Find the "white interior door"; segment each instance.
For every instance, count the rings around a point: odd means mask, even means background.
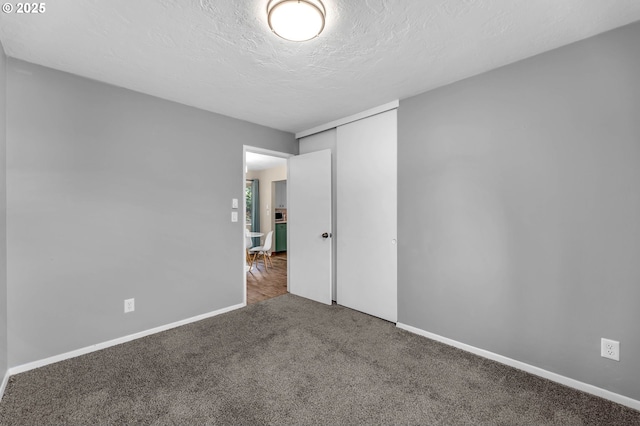
[[[289,292],[294,294],[326,304],[331,304],[332,271],[331,216],[332,207],[331,198],[331,150],[324,150],[288,158],[287,203],[287,255]]]
[[[337,132],[337,225],[336,229],[337,245],[337,303],[397,323],[397,112],[396,109],[338,127]]]

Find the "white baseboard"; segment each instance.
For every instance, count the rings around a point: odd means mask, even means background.
[[[0,385],[0,402],[4,394],[5,390],[8,383],[8,382],[10,375],[9,371],[8,370],[5,374],[1,384]]]
[[[9,368],[5,377],[5,384],[9,376],[28,371],[37,368],[68,359],[93,352],[127,342],[164,331],[215,316],[244,307],[247,303],[242,303],[182,320],[129,335],[89,346],[40,360],[27,363]],[[1,397],[4,391],[4,383],[2,389]]]
[[[398,322],[397,327],[418,335],[452,346],[477,355],[524,371],[550,380],[581,391],[601,397],[640,411],[640,401],[573,379],[504,356],[460,342],[411,326]]]

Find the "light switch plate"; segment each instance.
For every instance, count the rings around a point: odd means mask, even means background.
[[[231,221],[233,222],[237,222],[238,220],[238,212],[234,211],[235,212],[231,212]]]
[[[238,199],[234,198],[232,200],[232,208],[237,209],[239,204],[238,203]]]

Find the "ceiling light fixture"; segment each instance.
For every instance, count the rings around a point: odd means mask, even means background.
[[[326,11],[323,4],[320,0],[270,0],[267,6],[268,23],[271,29],[275,34],[284,39],[297,42],[310,40],[318,36],[324,30]]]

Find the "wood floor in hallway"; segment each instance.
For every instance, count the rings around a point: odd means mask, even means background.
[[[273,266],[266,269],[261,259],[254,264],[252,270],[247,273],[247,304],[252,304],[278,296],[282,295],[287,293],[287,252],[273,253],[271,257]]]

